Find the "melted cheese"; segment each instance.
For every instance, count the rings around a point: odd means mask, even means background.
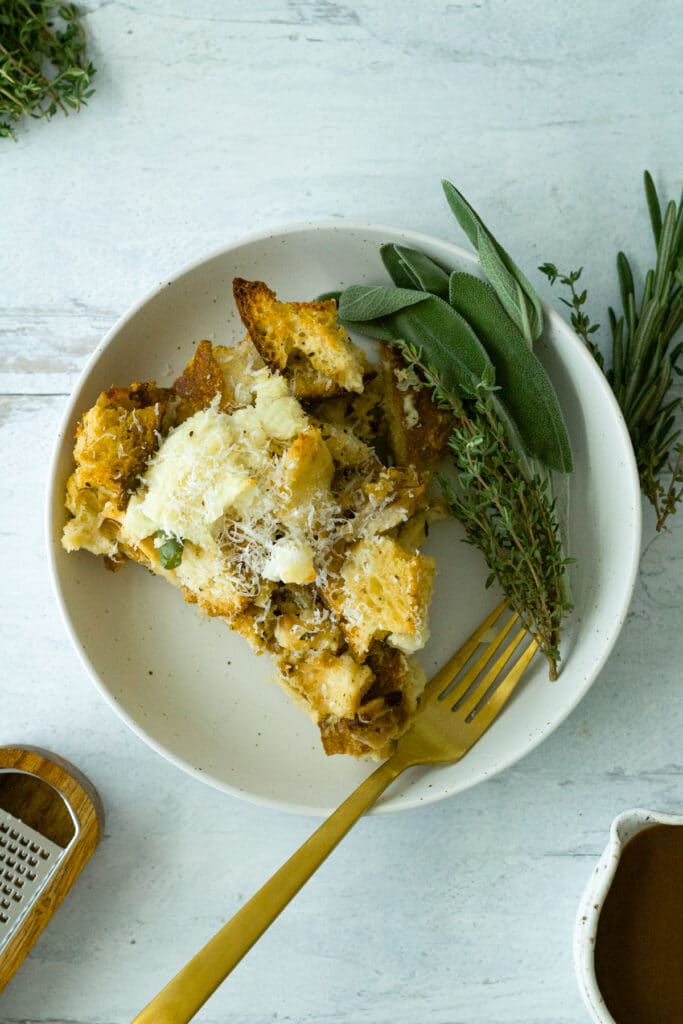
[[[277,540],[273,545],[261,571],[261,575],[267,580],[301,584],[315,582],[316,572],[314,565],[314,551],[311,545],[300,538],[294,539],[284,537]]]
[[[310,583],[316,579],[314,537],[319,534],[322,517],[330,516],[329,502],[320,501],[315,515],[311,486],[298,493],[291,483],[291,463],[294,456],[298,462],[310,447],[322,446],[330,468],[318,481],[318,489],[328,491],[333,463],[319,434],[281,376],[262,368],[254,373],[253,403],[229,413],[219,410],[216,402],[192,416],[166,437],[148,465],[137,492],[131,496],[122,525],[122,538],[135,545],[160,531],[187,540],[205,553],[206,571],[215,580],[217,560],[241,563],[243,593],[249,592],[258,576],[273,582]],[[287,522],[283,537],[282,522],[285,511]]]

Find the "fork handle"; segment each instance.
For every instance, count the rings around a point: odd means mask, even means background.
[[[323,823],[283,865],[134,1019],[132,1024],[187,1024],[216,989],[288,904],[366,810],[374,804],[388,786],[408,765],[393,756],[377,768]]]

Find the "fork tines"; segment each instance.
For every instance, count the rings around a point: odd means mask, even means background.
[[[448,701],[452,709],[468,722],[485,712],[487,718],[493,719],[508,698],[538,649],[538,644],[519,622],[519,614],[510,611],[505,603],[501,603],[477,629],[456,654],[441,670],[433,680],[433,691],[440,701]],[[503,612],[509,612],[506,620]]]

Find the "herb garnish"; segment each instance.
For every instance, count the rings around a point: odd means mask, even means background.
[[[463,523],[467,541],[481,549],[490,570],[487,586],[496,579],[528,630],[535,635],[548,661],[551,679],[556,679],[562,621],[570,606],[567,570],[550,471],[569,472],[572,466],[570,446],[559,403],[545,370],[531,348],[543,330],[542,307],[534,289],[463,196],[447,181],[443,190],[456,217],[477,248],[490,285],[466,273],[448,271],[424,254],[399,245],[386,245],[380,253],[396,287],[350,286],[339,296],[339,317],[344,326],[394,343],[422,381],[432,389],[437,404],[453,413],[454,423],[450,446],[457,474],[455,482],[442,476],[439,483],[455,517]]]
[[[66,115],[71,110],[78,111],[93,93],[91,82],[96,70],[86,57],[85,37],[78,7],[71,3],[57,4],[43,0],[3,0],[0,10],[0,137],[15,138],[13,126],[22,116],[49,119],[60,110]]]
[[[583,309],[587,299],[587,290],[585,289],[579,293],[575,287],[581,276],[583,267],[565,274],[552,263],[546,263],[537,268],[547,276],[551,286],[559,279],[560,284],[568,288],[570,292],[570,299],[560,298],[560,301],[571,309],[570,322],[576,334],[581,338],[601,369],[604,369],[604,359],[598,346],[590,336],[600,329],[600,324],[591,324],[590,319]]]
[[[181,564],[183,551],[183,539],[161,530],[156,533],[157,550],[161,564],[164,569],[171,570],[176,568]]]
[[[658,532],[662,529],[683,498],[683,445],[679,440],[682,431],[675,426],[683,404],[680,396],[670,397],[675,375],[683,373],[678,364],[683,348],[683,341],[671,348],[671,344],[683,321],[683,194],[677,205],[673,199],[663,209],[651,175],[645,171],[644,186],[656,250],[656,264],[646,273],[639,303],[637,299],[633,273],[625,253],[617,253],[617,270],[623,311],[619,317],[611,307],[609,316],[612,338],[611,365],[606,374],[624,416],[634,448],[642,492],[655,508]],[[605,365],[601,353],[588,337],[597,330],[579,310],[586,300],[586,290],[577,296],[573,287],[580,275],[580,271],[562,275],[553,264],[546,263],[539,268],[553,284],[556,279],[571,288],[572,302],[562,301],[573,307],[572,324],[587,344],[602,369]]]

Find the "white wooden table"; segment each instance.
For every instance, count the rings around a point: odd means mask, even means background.
[[[47,574],[43,525],[43,498],[50,448],[66,397],[98,338],[133,301],[183,264],[251,230],[317,217],[350,217],[451,234],[438,180],[447,175],[468,195],[549,298],[535,267],[545,259],[585,268],[592,311],[601,321],[618,297],[612,259],[621,246],[640,256],[651,251],[639,176],[646,165],[669,195],[680,187],[683,164],[680,3],[564,2],[372,2],[193,0],[92,0],[85,7],[98,88],[89,108],[76,117],[28,125],[0,149],[0,530],[3,572],[0,623],[0,743],[45,745],[77,763],[98,787],[107,811],[106,834],[92,862],[0,1001],[2,1022],[105,1024],[127,1021],[309,833],[315,822],[250,806],[205,787],[166,763],[126,730],[88,681],[60,623]],[[206,1007],[199,1019],[211,1024],[288,1021],[337,1024],[578,1024],[587,1020],[572,975],[571,940],[576,904],[615,814],[632,805],[682,810],[681,587],[683,512],[670,531],[655,537],[652,514],[646,510],[641,573],[629,619],[605,671],[570,719],[513,770],[452,800],[418,811],[363,821]]]

